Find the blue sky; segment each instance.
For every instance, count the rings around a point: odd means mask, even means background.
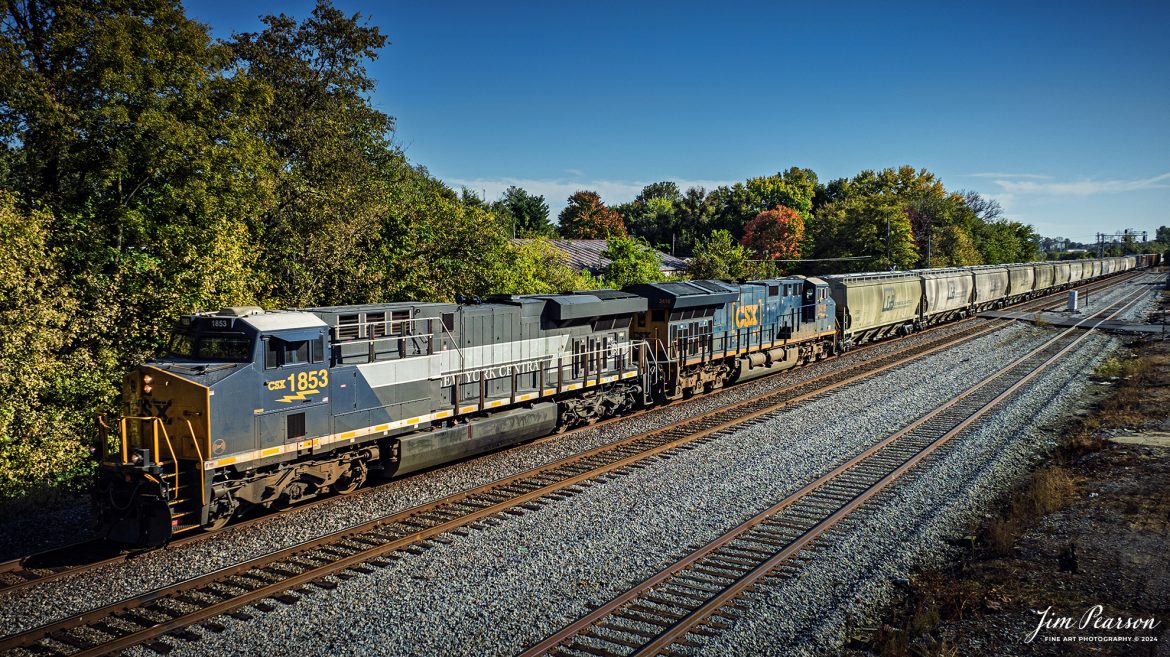
[[[1011,217],[1032,224],[1043,234],[1090,242],[1097,231],[1148,230],[1170,223],[1170,2],[1078,3],[690,2],[344,2],[336,6],[369,17],[393,42],[369,68],[379,85],[372,100],[397,120],[396,139],[411,159],[453,186],[482,190],[490,201],[511,183],[546,196],[555,214],[576,189],[597,189],[608,204],[631,200],[644,184],[662,179],[711,187],[797,166],[813,168],[823,181],[905,163],[937,173],[949,189],[972,189],[1000,200]],[[282,12],[302,18],[312,9],[312,0],[286,2],[188,2],[188,14],[210,25],[217,36],[260,29],[259,15]]]

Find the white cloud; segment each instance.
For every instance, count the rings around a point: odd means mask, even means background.
[[[1022,179],[1050,179],[1050,176],[1039,174],[1017,174],[998,172],[983,172],[979,173],[967,174],[972,177],[987,178]]]
[[[482,195],[489,201],[499,198],[509,186],[517,186],[530,193],[544,197],[550,208],[550,216],[555,223],[557,216],[567,203],[567,198],[577,191],[588,190],[597,192],[604,203],[610,206],[634,200],[645,186],[656,181],[625,181],[603,180],[503,178],[487,179],[453,179],[443,181],[457,189],[463,187]],[[709,191],[721,185],[731,185],[736,181],[692,180],[661,178],[660,180],[673,180],[684,193],[689,187],[702,187]]]
[[[1170,188],[1170,173],[1165,173],[1160,175],[1148,178],[1131,180],[1102,180],[1084,179],[1066,182],[1039,182],[1035,180],[1025,180],[1023,176],[1010,176],[998,177],[994,181],[1007,194],[1035,194],[1069,196],[1084,196],[1130,192],[1148,189],[1159,189]]]

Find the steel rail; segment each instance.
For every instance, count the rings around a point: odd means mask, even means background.
[[[70,629],[115,618],[119,614],[164,599],[172,599],[224,581],[234,576],[284,564],[295,558],[321,559],[306,554],[350,540],[367,543],[363,549],[266,585],[169,620],[159,622],[106,643],[67,654],[97,654],[137,644],[297,586],[364,563],[525,504],[536,503],[546,497],[622,469],[782,409],[794,403],[924,357],[975,335],[985,335],[1008,325],[995,323],[964,332],[955,332],[937,340],[899,350],[874,361],[860,363],[789,386],[767,396],[696,416],[640,435],[595,448],[569,458],[325,536],[151,592],[1,639],[0,650],[26,646],[47,638],[53,639]],[[466,508],[454,518],[386,540],[379,536],[371,548],[369,535],[396,523],[415,521],[429,513],[456,506],[477,495],[500,495],[500,489],[526,484],[532,488],[518,494],[507,493],[504,500],[467,512]],[[620,458],[563,477],[554,472],[608,453]],[[650,437],[659,437],[659,444],[646,448],[636,446]],[[793,396],[798,389],[807,391]],[[531,480],[546,480],[533,484]]]
[[[534,657],[561,648],[580,648],[566,644],[578,637],[589,637],[604,643],[636,648],[630,655],[655,654],[676,643],[734,599],[826,532],[847,516],[1011,396],[1086,339],[1093,329],[1086,330],[1056,352],[1028,370],[1024,375],[966,416],[957,424],[898,465],[895,469],[864,489],[826,518],[797,536],[781,549],[695,609],[684,615],[643,646],[628,639],[608,640],[605,633],[595,631],[618,612],[655,589],[662,586],[797,503],[803,502],[887,449],[1004,378],[1012,371],[1048,350],[1097,316],[1114,308],[1107,319],[1114,317],[1141,299],[1145,291],[1140,289],[1130,298],[1091,315],[1000,369],[980,383],[867,449],[801,489],[613,599],[522,653],[521,657]],[[587,651],[600,656],[609,652],[594,645]],[[614,632],[632,634],[627,630],[610,626],[610,638]],[[676,609],[685,609],[683,604],[671,604]],[[654,624],[650,619],[638,618],[648,624]],[[658,620],[672,616],[664,613]]]
[[[291,557],[399,522],[410,520],[442,507],[454,506],[465,500],[544,476],[607,453],[633,449],[632,453],[568,477],[421,531],[408,534],[375,550],[366,550],[345,563],[367,561],[389,551],[394,551],[598,477],[689,443],[695,442],[798,402],[927,356],[972,336],[959,332],[933,342],[900,350],[883,358],[820,376],[777,391],[760,400],[751,400],[670,424],[650,432],[598,447],[564,459],[368,522],[166,587],[0,639],[0,651],[25,646],[66,630],[93,623],[122,612],[207,586],[236,574],[265,567]],[[159,625],[139,633],[127,645],[139,643],[184,624],[173,622]],[[281,582],[265,589],[264,597],[297,585]],[[660,437],[658,444],[645,449],[636,447],[636,443],[646,441],[648,437]],[[994,324],[979,328],[978,334],[991,333],[1006,324]],[[116,650],[126,639],[104,645],[103,650]],[[239,606],[217,605],[215,616]],[[838,380],[818,388],[815,383],[836,376]],[[308,579],[317,579],[334,571],[322,569]],[[810,388],[807,392],[785,398],[785,393]],[[719,415],[731,415],[729,419],[718,420]],[[754,409],[740,415],[735,413],[746,409]],[[860,371],[843,377],[851,369]],[[904,357],[906,351],[917,351],[911,355]]]
[[[59,547],[0,563],[0,575],[8,576],[7,581],[0,577],[0,594],[11,593],[72,575],[119,563],[154,552],[155,549],[133,550],[87,562],[64,566],[36,566],[30,564],[51,554],[80,550],[89,546],[100,549],[108,546],[97,538]],[[578,432],[595,429],[643,415],[661,407],[653,406],[565,432],[536,439],[528,444],[537,444],[560,439]],[[177,538],[160,549],[172,549],[218,536],[222,532],[201,532]],[[1095,279],[1074,287],[1098,290],[1112,287],[1136,278],[1138,273],[1126,278]],[[226,529],[230,532],[239,531],[267,520],[281,510],[274,510],[233,523]],[[1052,298],[1058,296],[1060,291],[1024,300],[1006,307],[1023,308],[1035,305],[1042,309],[1059,307],[1046,305]],[[283,510],[299,511],[338,501],[336,496],[325,496]],[[977,314],[962,320],[926,328],[923,333],[945,328],[953,328],[977,319]],[[883,340],[853,349],[846,354],[851,357],[890,342]],[[715,391],[705,398],[716,397],[730,388]],[[368,487],[356,494],[363,495],[377,487]],[[396,481],[403,481],[423,473],[417,473]],[[776,376],[792,370],[785,370],[768,376]],[[832,358],[840,358],[843,354]]]

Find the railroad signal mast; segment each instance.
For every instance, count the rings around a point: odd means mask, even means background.
[[[1098,258],[1104,257],[1104,250],[1107,240],[1109,244],[1119,243],[1128,244],[1134,243],[1139,234],[1143,243],[1147,241],[1147,231],[1137,231],[1130,229],[1124,229],[1122,232],[1109,234],[1097,232]]]

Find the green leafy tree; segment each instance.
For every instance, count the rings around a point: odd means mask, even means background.
[[[1161,226],[1157,228],[1155,235],[1155,241],[1163,244],[1170,245],[1170,226]]]
[[[568,197],[568,204],[559,215],[560,235],[568,239],[605,239],[615,236],[624,237],[628,234],[621,217],[617,212],[603,204],[598,193],[590,191],[579,191]]]
[[[204,26],[185,17],[179,4],[161,1],[119,2],[97,5],[80,2],[47,3],[36,1],[6,4],[0,43],[0,64],[10,84],[0,85],[0,121],[6,143],[20,145],[19,165],[10,172],[10,182],[28,204],[40,204],[58,219],[51,245],[62,250],[70,281],[95,328],[98,343],[110,344],[127,353],[153,346],[169,324],[151,320],[173,316],[176,300],[207,306],[251,296],[258,287],[253,278],[238,276],[249,264],[253,249],[221,251],[223,232],[249,235],[243,220],[268,201],[268,151],[253,135],[255,109],[268,103],[264,92],[244,76],[233,75],[229,49],[213,44]],[[193,296],[191,286],[211,295]],[[229,279],[219,275],[225,269],[233,270]]]
[[[285,15],[263,17],[264,31],[234,35],[229,46],[246,77],[260,84],[273,101],[256,123],[256,131],[276,157],[274,200],[259,216],[254,229],[265,246],[263,267],[268,273],[272,296],[287,304],[302,305],[359,301],[370,294],[377,272],[368,266],[379,248],[377,227],[387,208],[387,186],[402,169],[402,157],[389,144],[395,120],[372,106],[367,96],[375,87],[365,68],[386,44],[386,37],[356,14],[349,17],[325,1],[319,0],[309,17],[299,22]]]
[[[735,280],[748,275],[750,254],[747,248],[735,241],[730,232],[720,229],[713,231],[709,238],[701,241],[695,246],[694,253],[687,264],[687,273],[690,278],[701,279]]]
[[[53,286],[70,292],[60,303],[71,310],[70,325],[87,327],[63,343],[43,342],[43,358],[68,367],[52,386],[29,390],[30,418],[55,418],[57,432],[28,437],[56,446],[42,458],[53,459],[58,475],[87,467],[76,459],[93,433],[91,416],[111,406],[123,368],[158,350],[176,315],[193,310],[255,300],[263,284],[251,270],[258,250],[248,219],[271,201],[272,160],[264,143],[255,135],[256,117],[271,101],[265,89],[235,69],[229,49],[213,42],[205,26],[186,18],[179,3],[153,0],[100,3],[32,1],[0,4],[0,141],[3,145],[3,184],[18,195],[17,206],[44,212],[44,254],[57,270]],[[43,472],[30,462],[27,480],[43,480]],[[67,436],[74,442],[57,442],[53,436]]]
[[[644,202],[654,199],[663,199],[673,202],[678,202],[681,198],[680,190],[677,184],[671,181],[661,181],[646,185],[634,200]]]
[[[918,251],[914,241],[908,216],[896,202],[878,195],[847,198],[843,201],[835,201],[821,208],[813,225],[813,231],[816,235],[815,258],[847,258],[859,257],[865,259],[836,262],[825,268],[834,271],[878,271],[913,268],[918,261]]]
[[[633,202],[620,205],[614,208],[621,216],[631,235],[643,237],[650,243],[669,251],[679,236],[679,207],[684,200],[675,182],[664,181],[646,185]]]
[[[490,204],[476,192],[464,186],[460,188],[459,199],[462,204],[469,207],[494,210]]]
[[[880,171],[864,170],[851,179],[848,186],[847,193],[849,197],[878,195],[904,202],[925,197],[942,197],[946,195],[942,182],[932,173],[925,169],[917,169],[908,165],[903,165],[897,168],[888,168]]]
[[[80,307],[55,266],[48,240],[54,221],[49,212],[21,210],[14,194],[0,190],[0,304],[0,388],[5,392],[0,398],[0,498],[68,481],[89,471],[88,441],[79,438],[91,418],[86,416],[97,398],[106,401],[110,396],[101,379],[92,375],[95,364],[83,351],[64,356],[70,343],[78,338],[83,328],[74,321]]]
[[[567,254],[551,245],[547,238],[539,237],[518,240],[511,246],[506,266],[495,284],[493,291],[505,294],[539,294],[560,293],[575,290],[593,289],[601,286],[599,281],[587,272],[574,270],[567,263]]]
[[[973,254],[965,249],[966,245],[974,248],[972,233],[982,222],[960,194],[929,194],[908,199],[903,202],[921,258],[919,265],[923,267],[952,266],[960,261],[966,264],[981,264],[980,254],[976,248]],[[952,252],[957,248],[963,253]]]
[[[606,286],[619,289],[631,284],[661,281],[664,277],[660,270],[661,259],[657,251],[643,238],[616,236],[607,239],[607,248],[601,254],[610,261],[602,270],[602,276]]]
[[[999,220],[981,224],[975,227],[974,236],[977,248],[981,251],[981,261],[986,264],[996,264],[1022,262],[1028,262],[1038,259],[1039,253],[1040,238],[1031,226],[1010,220]]]
[[[982,257],[971,236],[966,229],[958,225],[951,225],[940,228],[935,239],[935,244],[929,264],[930,267],[951,267],[977,265],[982,263]]]
[[[711,194],[709,200],[713,207],[716,226],[729,231],[737,237],[742,237],[745,225],[760,213],[781,205],[791,208],[803,216],[810,217],[817,186],[817,176],[810,170],[793,167],[786,171],[772,176],[753,178],[743,183],[716,188]]]
[[[555,236],[556,230],[549,219],[549,207],[543,196],[534,195],[517,186],[510,186],[503,194],[500,199],[493,204],[493,208],[510,229],[511,234],[517,237]]]
[[[371,302],[411,299],[430,301],[452,301],[456,295],[485,295],[495,291],[495,281],[502,277],[508,265],[509,234],[488,209],[480,205],[465,205],[455,193],[421,169],[403,170],[390,190],[390,200],[376,232],[385,238],[378,241],[379,252],[371,258],[377,266],[372,270],[378,277],[369,297]]]
[[[673,232],[674,254],[686,257],[692,254],[698,243],[707,239],[714,229],[715,215],[713,206],[709,201],[706,191],[700,187],[693,187],[686,190],[673,204],[675,226]]]

